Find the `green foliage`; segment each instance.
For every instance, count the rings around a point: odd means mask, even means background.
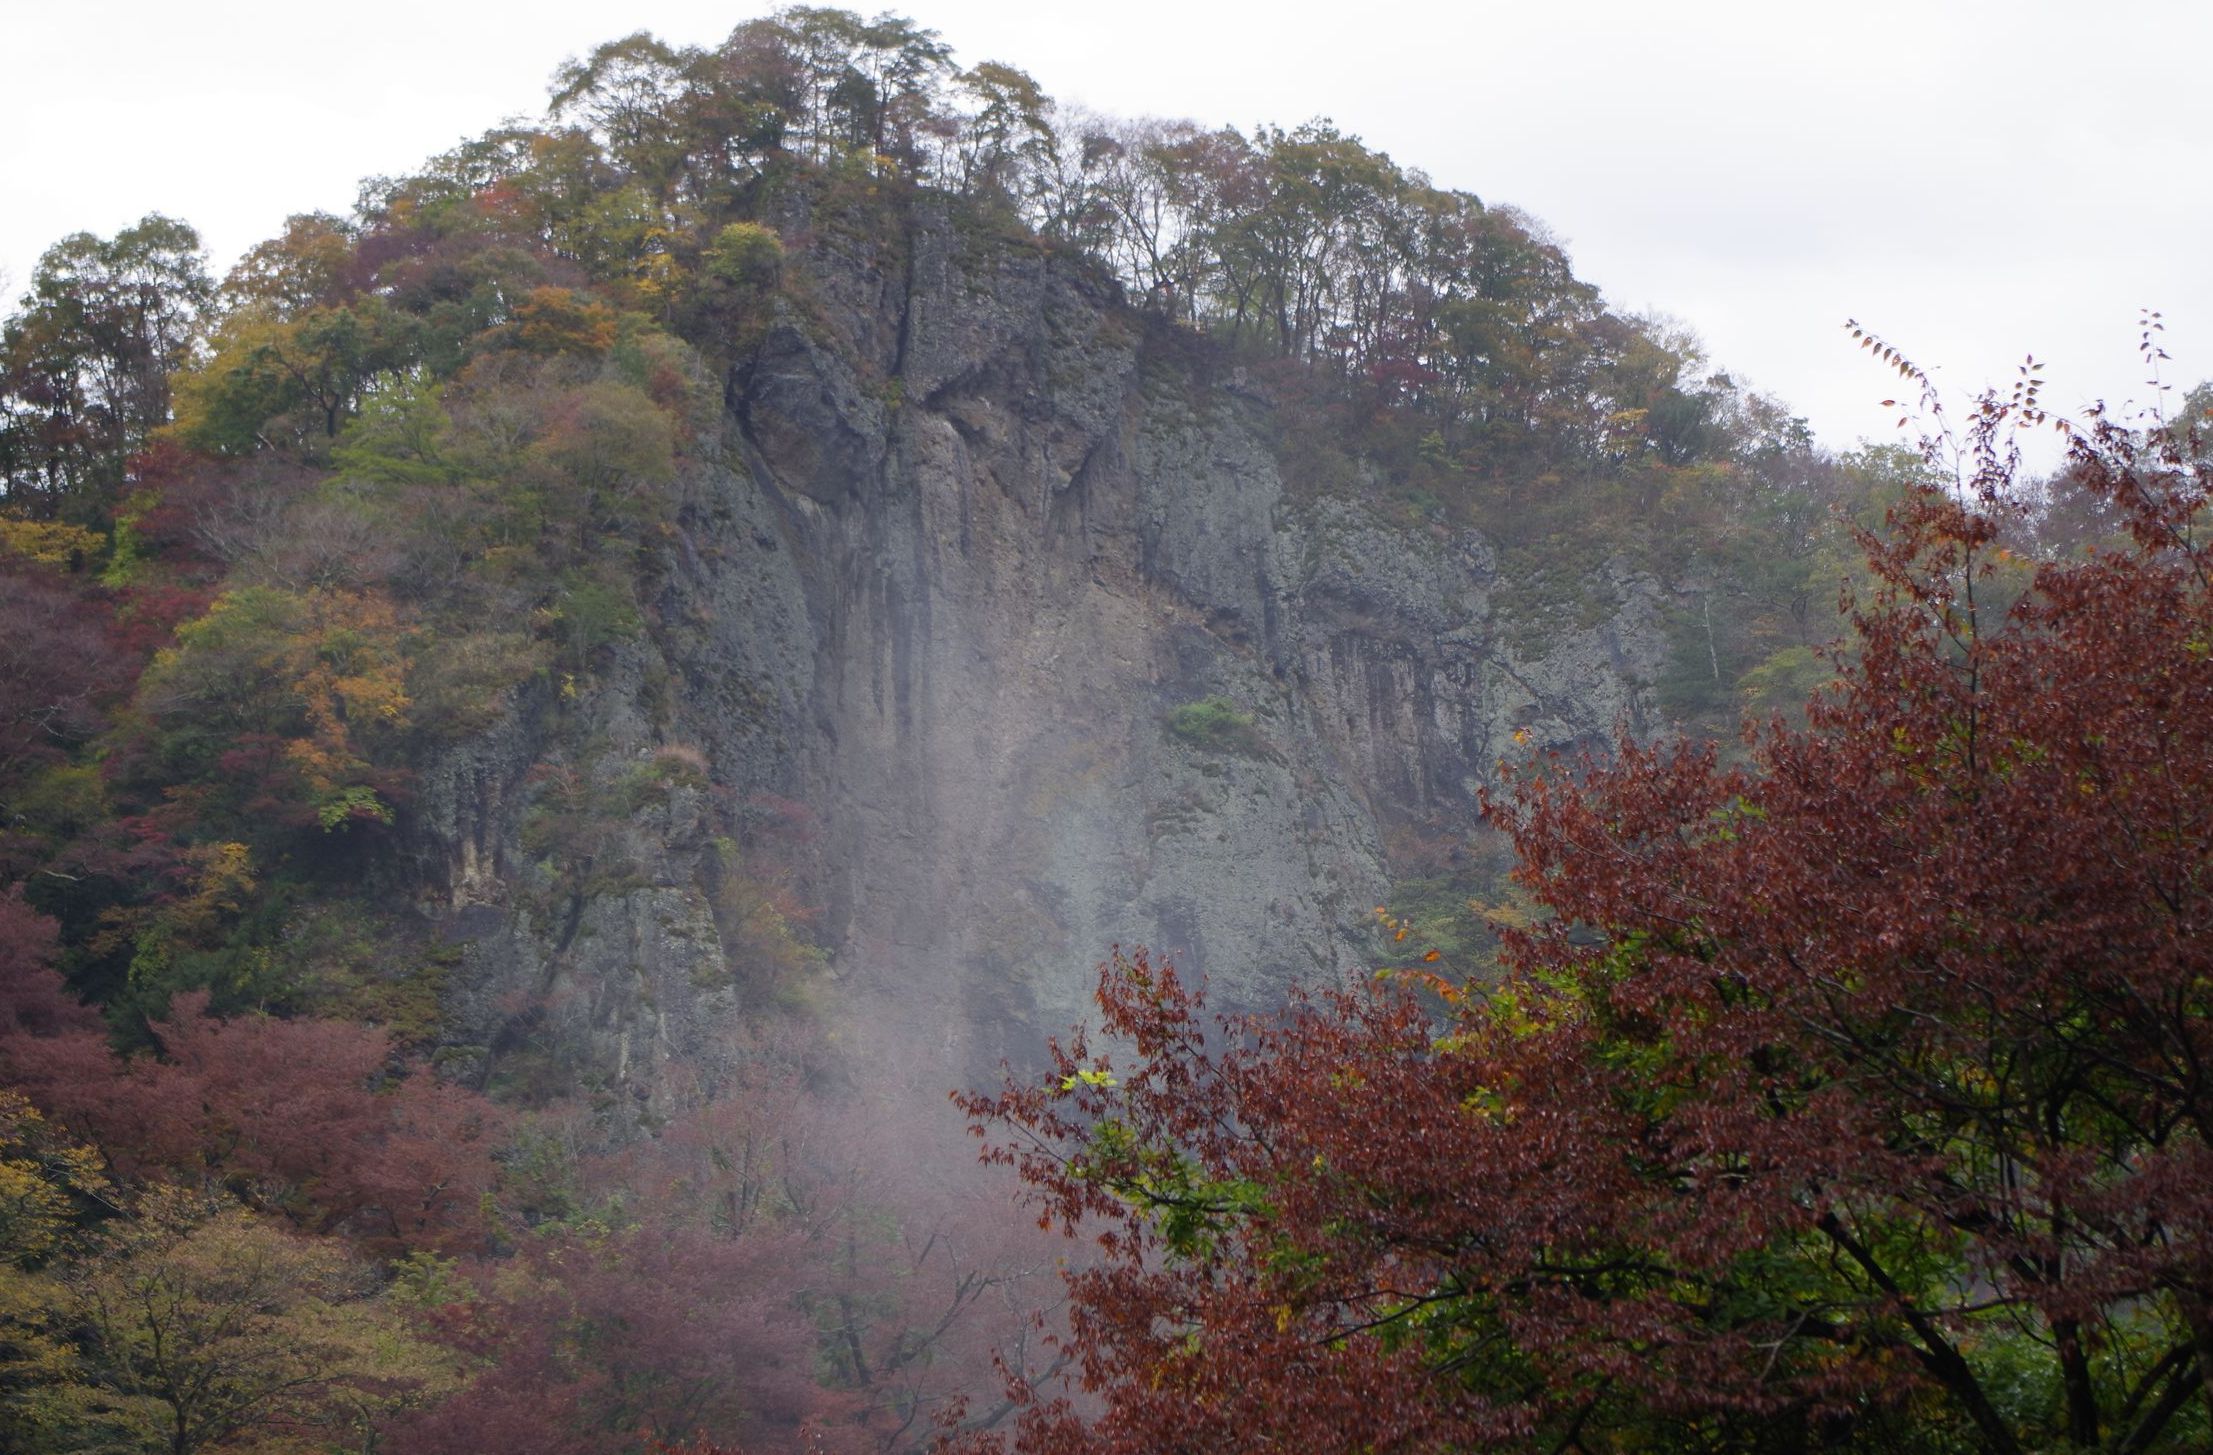
[[[32,865],[38,902],[66,911],[65,962],[137,1044],[177,992],[210,991],[215,1008],[339,1015],[385,1028],[401,1046],[442,1045],[454,949],[371,899],[416,872],[396,826],[468,738],[502,725],[542,750],[525,788],[516,908],[558,949],[589,930],[591,900],[644,888],[663,865],[661,820],[688,818],[725,964],[700,963],[699,980],[788,1025],[835,991],[808,909],[806,855],[744,831],[692,748],[613,763],[586,737],[601,673],[664,672],[644,650],[680,526],[691,549],[724,436],[724,383],[773,326],[807,329],[896,410],[908,383],[871,365],[842,274],[898,278],[914,260],[920,194],[983,268],[1041,255],[1103,293],[1111,272],[1145,308],[1109,313],[1101,333],[1136,349],[1157,405],[1274,421],[1293,492],[1357,495],[1418,530],[1483,529],[1507,554],[1493,619],[1527,652],[1613,615],[1624,575],[1704,580],[1717,620],[1691,640],[1709,671],[1687,722],[1790,695],[1823,628],[1819,509],[1845,494],[1776,409],[1705,370],[1694,340],[1611,312],[1534,221],[1425,181],[1327,122],[1243,133],[1072,119],[1011,65],[956,66],[935,34],[901,18],[803,6],[746,23],[713,49],[627,36],[563,68],[546,125],[504,125],[402,178],[371,181],[354,216],[299,215],[212,291],[189,228],[154,217],[110,241],[72,237],[48,255],[0,349],[4,548],[49,572],[103,570],[102,616],[148,665],[107,726],[87,726],[8,793],[7,874]],[[166,1444],[370,1449],[375,1415],[452,1388],[452,1369],[420,1358],[370,1273],[224,1206],[128,1206],[32,1132],[0,1124],[0,1231],[15,1247],[0,1298],[0,1444],[39,1449]],[[591,1133],[548,1119],[515,1147],[499,1197],[543,1265],[501,1275],[425,1257],[396,1271],[397,1303],[490,1349],[516,1332],[466,1321],[522,1287],[549,1302],[664,1241],[585,1171]],[[1283,1207],[1261,1182],[1158,1156],[1102,1121],[1103,1178],[1177,1258],[1206,1260]],[[889,1253],[902,1223],[850,1204],[819,1222],[844,1236],[843,1282],[805,1301],[842,1384],[928,1364],[927,1319],[870,1358],[856,1337],[912,1291],[862,1288],[862,1250]],[[488,1047],[445,1047],[513,1100],[612,1116],[613,1088],[580,1083],[574,1025],[523,1005]],[[1476,868],[1438,862],[1406,875],[1407,959],[1480,972],[1522,906],[1474,901]],[[237,1353],[231,1373],[155,1368],[144,1318],[95,1306],[156,1287],[220,1306],[226,1268],[281,1271],[213,1334],[161,1357]],[[807,1216],[780,1144],[774,1194],[727,1143],[686,1187],[753,1185],[711,1213],[717,1247],[754,1219]],[[1213,695],[1165,713],[1166,737],[1208,755],[1275,756],[1253,714]],[[187,1377],[248,1392],[236,1430],[185,1429],[162,1387]],[[621,1355],[638,1324],[577,1311],[558,1320],[559,1359]],[[991,937],[1018,947],[1035,928],[1010,908]],[[1198,795],[1160,811],[1160,833],[1194,824]],[[1087,1068],[1062,1085],[1072,1095],[1122,1089]],[[1457,1357],[1466,1326],[1417,1325]],[[1263,1262],[1288,1277],[1303,1255],[1277,1244]],[[626,1384],[608,1409],[651,1404]]]
[[[408,681],[417,728],[434,740],[461,740],[474,736],[502,720],[514,690],[545,673],[554,663],[556,643],[526,632],[488,627],[475,631],[443,630],[418,644]]]
[[[8,798],[8,810],[16,816],[19,830],[63,840],[93,827],[112,812],[103,777],[95,765],[55,764],[32,776]]]
[[[313,452],[328,446],[378,381],[402,381],[419,353],[419,321],[379,298],[371,297],[339,307],[316,309],[288,319],[268,310],[243,310],[229,317],[212,342],[212,359],[179,382],[175,431],[189,445],[216,453],[242,454],[280,443]]]
[[[1208,751],[1258,758],[1270,757],[1273,751],[1252,718],[1224,696],[1212,695],[1174,708],[1166,718],[1166,730],[1173,738]]]
[[[371,820],[388,825],[393,822],[393,811],[377,794],[375,790],[365,785],[353,784],[340,788],[317,804],[315,811],[318,825],[327,832],[353,820]]]
[[[215,841],[182,850],[178,888],[165,896],[108,911],[92,949],[112,947],[126,956],[126,984],[109,999],[109,1014],[126,1041],[144,1041],[146,1023],[165,1014],[175,996],[203,991],[218,1013],[288,1007],[296,1003],[301,988],[290,964],[273,950],[289,912],[295,888],[257,871],[247,844]]]
[[[567,391],[553,403],[540,433],[525,455],[526,468],[538,485],[558,498],[560,510],[588,528],[600,528],[656,514],[648,492],[669,482],[674,472],[676,435],[673,422],[642,389],[616,380],[596,380]]]
[[[814,998],[821,988],[817,975],[829,961],[827,953],[807,937],[806,921],[811,919],[787,884],[724,843],[712,891],[712,906],[724,954],[725,972],[731,982],[748,990],[758,1003],[768,1004],[783,1012],[804,1014],[816,1009]]]
[[[1740,678],[1738,686],[1746,716],[1761,718],[1799,713],[1816,690],[1835,675],[1830,667],[1810,648],[1803,646],[1782,647]]]
[[[595,573],[574,572],[556,592],[547,616],[574,672],[589,672],[601,650],[635,635],[642,623],[626,587]]]
[[[303,902],[288,915],[270,947],[273,972],[292,988],[299,1011],[321,1018],[363,1023],[381,1028],[401,1047],[412,1048],[434,1044],[446,1026],[443,995],[460,954],[457,947],[426,943],[419,930],[368,900],[332,897]]]
[[[348,478],[378,484],[432,484],[451,479],[452,470],[442,459],[442,446],[451,423],[441,404],[439,385],[419,370],[365,397],[359,414],[347,422],[332,450],[333,463]]]
[[[741,221],[728,224],[720,230],[701,261],[708,276],[735,289],[751,293],[773,288],[780,279],[784,263],[784,251],[781,241],[773,231],[757,223]]]
[[[1431,877],[1393,879],[1389,906],[1376,910],[1380,939],[1372,958],[1392,973],[1401,968],[1418,970],[1418,979],[1439,974],[1489,982],[1500,974],[1501,935],[1529,928],[1537,913],[1524,894],[1503,881],[1496,865],[1473,857],[1459,872]]]

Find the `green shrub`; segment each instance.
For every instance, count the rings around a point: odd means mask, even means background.
[[[734,287],[757,291],[774,287],[780,278],[784,255],[781,242],[773,231],[758,224],[740,221],[732,223],[722,229],[706,253],[704,260],[705,270],[713,277]]]
[[[1200,700],[1177,707],[1168,715],[1167,730],[1172,737],[1206,750],[1259,758],[1271,757],[1271,749],[1251,718],[1225,697],[1211,695]]]

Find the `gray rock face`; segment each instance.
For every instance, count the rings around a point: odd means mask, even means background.
[[[691,485],[649,631],[574,704],[601,776],[638,770],[673,745],[702,754],[724,799],[769,792],[810,805],[820,825],[812,856],[835,989],[943,1085],[1017,1058],[1084,1014],[1095,966],[1112,944],[1151,946],[1208,979],[1217,1006],[1266,1007],[1289,986],[1365,973],[1371,910],[1387,893],[1381,834],[1396,821],[1473,815],[1473,793],[1522,729],[1540,745],[1583,744],[1647,726],[1661,645],[1658,584],[1616,572],[1609,618],[1530,647],[1495,618],[1496,555],[1479,536],[1401,525],[1353,501],[1290,499],[1270,449],[1265,404],[1203,380],[1190,334],[1129,309],[1083,264],[970,232],[924,212],[899,259],[820,249],[806,258],[814,309],[791,308],[730,379],[726,445]],[[419,863],[468,949],[456,1005],[466,1055],[511,1059],[519,1036],[587,1058],[610,1087],[652,1107],[687,1075],[711,1074],[745,970],[730,965],[713,903],[717,856],[706,799],[673,791],[632,822],[616,873],[574,894],[523,848],[546,706],[516,716],[430,774],[415,824]],[[1230,747],[1171,732],[1175,709],[1219,696],[1250,725]],[[540,1007],[517,1029],[518,991]]]

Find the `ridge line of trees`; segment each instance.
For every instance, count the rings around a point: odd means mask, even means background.
[[[697,312],[696,279],[732,221],[759,221],[763,199],[796,177],[933,189],[999,213],[1043,242],[1099,259],[1141,305],[1220,337],[1244,358],[1298,360],[1371,407],[1408,405],[1433,422],[1438,455],[1509,466],[1687,464],[1704,458],[1804,450],[1804,423],[1710,371],[1687,337],[1611,313],[1537,222],[1400,166],[1326,120],[1251,130],[1089,115],[1057,106],[1025,72],[996,60],[962,68],[936,33],[894,16],[797,6],[740,25],[718,47],[676,47],[642,32],[604,45],[559,69],[544,126],[506,124],[439,157],[413,176],[366,181],[353,219],[303,214],[215,285],[191,228],[157,216],[108,240],[78,233],[48,252],[0,341],[0,472],[11,511],[67,515],[71,499],[113,501],[131,455],[171,418],[170,377],[181,371],[252,380],[214,417],[198,409],[188,435],[233,451],[278,443],[247,416],[278,401],[308,402],[329,439],[370,390],[438,357],[436,344],[393,313],[389,266],[406,236],[493,233],[570,263],[666,324]]]

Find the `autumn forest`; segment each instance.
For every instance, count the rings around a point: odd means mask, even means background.
[[[1739,385],[1680,323],[1616,311],[1537,218],[1444,186],[1325,120],[1237,129],[1084,113],[910,20],[794,6],[695,50],[632,34],[562,67],[544,111],[362,188],[349,214],[301,213],[219,275],[193,226],[166,215],[53,243],[0,325],[0,1450],[602,1455],[1223,1455],[1227,1452],[2194,1452],[2213,1444],[2213,942],[2213,388],[2172,387],[2159,316],[2140,325],[2155,407],[2059,417],[2027,363],[2011,391],[1960,399],[1865,326],[1842,330],[1921,445],[1829,451],[1785,403]]]

